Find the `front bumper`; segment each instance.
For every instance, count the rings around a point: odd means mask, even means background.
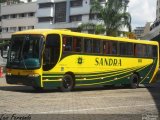
[[[6,82],[9,84],[16,84],[21,85],[32,86],[41,87],[41,76],[36,77],[32,77],[19,75],[6,75]]]

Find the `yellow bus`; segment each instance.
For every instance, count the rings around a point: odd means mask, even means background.
[[[146,84],[155,82],[155,77],[159,67],[159,48],[158,43],[154,41],[136,40],[129,39],[120,37],[114,37],[73,32],[69,30],[53,29],[35,29],[33,30],[29,30],[17,32],[12,35],[11,41],[7,57],[7,62],[6,66],[7,70],[6,75],[6,80],[8,84],[20,84],[24,85],[31,86],[37,90],[45,88],[59,88],[63,91],[71,91],[74,87],[79,86],[102,85],[104,86],[109,85],[114,85],[119,84],[126,85],[130,85],[131,88],[136,88],[140,84]]]

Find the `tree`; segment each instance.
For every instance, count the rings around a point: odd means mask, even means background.
[[[10,0],[0,0],[0,3],[8,2]]]
[[[78,31],[92,31],[92,33],[97,34],[104,34],[105,30],[103,25],[101,24],[88,23],[84,23],[82,24],[78,27]]]
[[[93,0],[91,4],[91,9],[90,13],[93,14],[97,14],[97,19],[103,22],[106,35],[117,36],[118,34],[122,29],[122,28],[127,27],[130,32],[131,30],[131,15],[127,12],[126,11],[126,7],[123,1],[124,0],[109,0],[102,5],[99,1],[100,0]]]

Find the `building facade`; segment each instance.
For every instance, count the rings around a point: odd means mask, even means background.
[[[36,27],[37,28],[68,28],[73,30],[77,28],[80,25],[84,23],[98,23],[97,16],[96,14],[90,14],[90,11],[92,0],[39,0],[37,1],[38,7],[37,13],[36,15],[38,19],[38,21]],[[125,11],[126,9],[127,11],[127,6],[129,2],[129,0],[122,0],[122,1],[126,7]],[[108,0],[99,0],[103,6],[103,4]]]
[[[160,0],[157,0],[156,7],[156,16],[155,20],[150,27],[150,32],[149,30],[148,34],[146,34],[143,38],[143,39],[152,40],[159,40],[160,42]]]
[[[35,16],[37,9],[37,2],[30,2],[26,3],[20,2],[22,3],[13,4],[9,4],[5,3],[1,4],[1,22],[0,20],[1,26],[1,39],[8,39],[10,38],[12,33],[18,31],[20,31],[28,29],[34,29],[37,22],[37,18]]]
[[[25,29],[44,28],[48,28],[55,29],[57,28],[70,29],[74,30],[79,26],[84,23],[98,23],[97,16],[96,14],[90,14],[90,12],[91,4],[92,0],[23,0],[21,1],[23,2],[14,4],[10,3],[5,3],[1,4],[0,19],[1,34],[0,38],[3,39],[8,39],[10,38],[12,33],[18,31],[27,30]],[[129,0],[122,0],[126,6],[126,10]],[[98,0],[103,4],[108,0]]]
[[[156,7],[157,5],[156,10],[156,21],[160,21],[160,0],[157,0],[157,4]]]
[[[152,23],[151,22],[147,22],[144,27],[136,27],[136,29],[134,29],[134,34],[135,34],[137,39],[143,39],[145,35],[146,36],[150,31],[150,28]]]
[[[142,37],[143,32],[144,34],[144,27],[136,27],[134,30],[134,34],[135,34],[137,39],[141,39]]]
[[[38,5],[38,8],[36,16],[37,16],[38,20],[36,27],[37,28],[66,28],[73,29],[77,28],[80,24],[90,22],[97,22],[96,18],[95,16],[91,16],[89,15],[90,11],[90,8],[91,0],[39,0],[37,1]],[[105,0],[101,0],[102,3],[106,1]]]

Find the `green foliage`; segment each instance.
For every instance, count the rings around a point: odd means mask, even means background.
[[[93,14],[98,14],[98,18],[97,19],[104,22],[104,28],[107,36],[108,35],[117,36],[119,32],[123,27],[127,27],[130,32],[131,30],[131,16],[127,11],[126,13],[126,8],[125,4],[123,4],[122,0],[109,0],[105,3],[104,3],[102,7],[102,4],[98,1],[100,0],[93,0],[92,4],[91,5],[91,9],[90,13]]]
[[[78,31],[83,31],[81,30],[86,31],[84,30],[88,31],[86,30],[93,30],[91,31],[95,34],[104,34],[105,30],[103,25],[101,24],[95,25],[97,24],[91,23],[85,23],[81,24],[78,28]]]
[[[3,3],[9,1],[7,0],[0,0],[0,3]]]
[[[10,44],[10,41],[8,40],[0,40],[0,48],[4,47],[5,46]]]

